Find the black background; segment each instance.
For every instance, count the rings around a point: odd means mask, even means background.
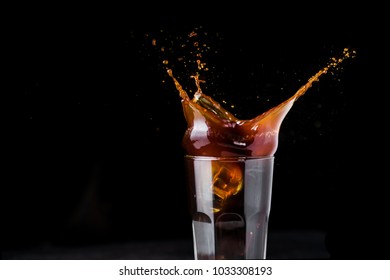
[[[1,250],[21,250],[42,245],[69,246],[115,243],[141,240],[191,238],[191,224],[187,209],[181,141],[186,126],[178,93],[167,75],[162,60],[167,59],[172,64],[178,64],[178,55],[192,56],[176,46],[163,52],[160,48],[184,39],[195,29],[211,50],[203,58],[211,70],[205,74],[205,93],[235,106],[231,111],[241,118],[252,118],[289,97],[334,56],[338,56],[346,46],[357,51],[356,58],[345,61],[341,70],[325,75],[295,103],[281,126],[278,150],[275,155],[274,183],[269,230],[318,230],[326,232],[326,246],[331,258],[371,259],[388,258],[388,213],[385,146],[387,78],[384,22],[377,12],[371,21],[364,20],[360,11],[318,14],[318,9],[291,18],[272,9],[276,17],[266,18],[267,10],[249,13],[250,8],[226,13],[205,13],[195,10],[191,17],[186,11],[156,11],[128,9],[123,13],[98,12],[87,9],[79,12],[56,9],[46,12],[26,9],[21,12],[16,8],[5,24],[6,72],[2,106],[6,113],[2,136],[4,159],[1,193]],[[189,75],[193,74],[193,64],[184,69],[177,66],[175,72],[185,87],[194,87]],[[151,44],[154,37],[158,46]]]

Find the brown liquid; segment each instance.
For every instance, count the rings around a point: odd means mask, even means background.
[[[281,124],[287,114],[297,99],[306,93],[313,83],[319,80],[320,76],[328,72],[332,68],[336,68],[344,59],[355,56],[355,52],[345,48],[341,58],[332,58],[330,62],[313,76],[292,96],[280,104],[250,120],[242,120],[238,119],[232,114],[225,109],[217,102],[202,92],[200,84],[199,75],[192,76],[195,80],[197,91],[191,100],[169,68],[168,73],[173,80],[182,100],[182,105],[185,118],[187,122],[187,129],[183,138],[183,146],[187,154],[195,156],[213,156],[217,157],[240,156],[267,156],[274,155],[277,149],[278,143],[278,136]]]

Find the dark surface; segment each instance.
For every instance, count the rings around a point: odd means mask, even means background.
[[[65,247],[52,246],[48,244],[26,250],[21,250],[7,251],[3,252],[2,258],[5,259],[33,260],[31,259],[48,260],[56,259],[63,260],[138,260],[188,260],[194,259],[192,239],[168,239],[166,240],[151,240],[139,242],[131,242],[91,246]],[[269,233],[267,255],[267,259],[299,259],[303,260],[312,259],[329,259],[329,254],[325,247],[325,233],[320,231],[276,231]]]
[[[200,26],[208,35],[204,39],[213,51],[203,56],[211,70],[206,76],[206,93],[235,106],[234,113],[243,118],[253,117],[290,96],[345,46],[357,49],[357,57],[345,64],[339,72],[322,77],[293,107],[282,125],[275,165],[270,229],[287,234],[283,239],[286,245],[298,242],[299,235],[287,235],[294,231],[324,232],[326,248],[330,258],[389,259],[388,223],[389,211],[386,180],[387,128],[388,57],[384,34],[385,18],[376,13],[368,23],[355,8],[348,16],[336,17],[334,12],[323,17],[314,10],[301,19],[288,20],[282,13],[270,20],[257,15],[238,21],[228,13],[220,13],[215,17],[169,16],[174,12],[136,18],[137,11],[133,9],[127,14],[80,12],[61,13],[57,10],[50,13],[20,8],[14,10],[5,26],[7,69],[2,105],[6,114],[2,130],[3,156],[0,223],[2,257],[38,256],[42,254],[51,258],[67,256],[99,258],[101,251],[106,258],[135,258],[188,256],[188,251],[169,251],[172,240],[190,240],[191,228],[184,185],[182,138],[185,128],[179,96],[164,69],[163,58],[176,61],[181,52],[169,51],[162,52],[151,44],[151,38],[157,38],[159,44],[167,45]],[[276,258],[321,258],[325,256],[322,246],[305,247],[312,241],[290,249],[281,249],[279,241],[268,252]],[[189,75],[195,70],[189,66],[179,76],[184,86],[193,87]],[[140,246],[154,247],[156,243],[165,253],[143,254]],[[41,251],[42,244],[49,244],[49,252]],[[304,247],[305,256],[293,253]],[[375,13],[365,7],[364,14]],[[160,240],[149,244],[157,235]]]

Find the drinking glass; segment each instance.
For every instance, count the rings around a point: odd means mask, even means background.
[[[265,259],[266,255],[268,224],[271,202],[272,184],[274,160],[274,156],[258,157],[214,157],[185,155],[185,160],[187,183],[192,224],[194,255],[195,260],[214,259],[224,259],[228,260],[241,259]]]

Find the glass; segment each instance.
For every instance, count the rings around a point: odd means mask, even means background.
[[[268,224],[271,202],[272,184],[274,160],[274,156],[258,157],[217,157],[195,156],[185,156],[186,173],[193,233],[194,254],[195,260],[214,259],[266,259]]]

